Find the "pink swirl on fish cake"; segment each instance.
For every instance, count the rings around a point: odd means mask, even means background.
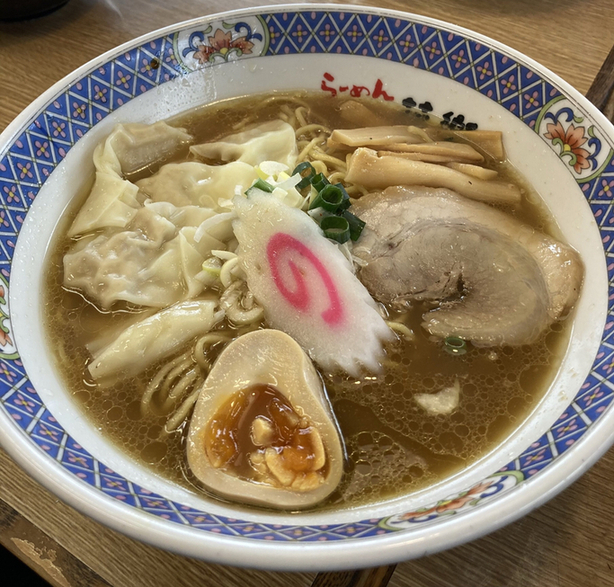
[[[312,265],[319,275],[327,293],[329,301],[329,306],[321,315],[324,321],[331,326],[339,325],[343,322],[344,314],[342,303],[336,286],[332,277],[322,262],[305,244],[286,233],[278,232],[271,237],[267,245],[267,256],[274,283],[285,299],[294,307],[303,312],[307,312],[311,306],[313,297],[310,293],[303,274],[293,261],[289,259],[288,264],[296,285],[294,289],[290,289],[284,282],[279,268],[283,253],[294,251]]]

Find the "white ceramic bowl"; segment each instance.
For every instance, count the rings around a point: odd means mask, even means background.
[[[100,521],[131,536],[180,553],[221,563],[280,570],[319,570],[378,565],[431,553],[492,531],[543,503],[585,471],[613,441],[614,347],[609,341],[614,323],[607,315],[614,288],[608,283],[614,264],[605,265],[611,241],[614,130],[604,117],[575,90],[541,66],[508,47],[464,29],[422,17],[372,8],[326,5],[291,5],[244,10],[197,19],[151,33],[99,57],[56,84],[24,111],[0,137],[0,436],[3,446],[33,476],[67,502]],[[368,95],[400,102],[405,99],[461,124],[475,122],[483,129],[503,129],[509,159],[540,193],[568,240],[580,253],[586,266],[586,285],[578,302],[572,336],[559,373],[539,407],[503,445],[459,474],[435,486],[398,499],[346,511],[292,515],[257,512],[223,505],[178,487],[134,463],[105,440],[72,403],[51,364],[41,323],[42,261],[56,222],[91,170],[92,149],[118,121],[152,122],[217,99],[272,90],[304,89]]]

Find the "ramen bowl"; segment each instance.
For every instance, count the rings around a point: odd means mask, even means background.
[[[222,563],[275,570],[321,570],[380,565],[433,553],[495,530],[540,505],[578,477],[609,447],[614,438],[612,321],[608,317],[614,267],[606,264],[611,238],[614,130],[604,116],[561,79],[518,52],[467,30],[423,17],[374,8],[327,5],[291,5],[242,10],[200,18],[163,29],[127,43],[76,70],[31,104],[0,136],[0,281],[0,402],[0,439],[4,447],[31,475],[72,506],[131,537],[189,556]],[[117,122],[154,122],[210,102],[275,90],[309,90],[334,95],[369,96],[442,117],[451,127],[503,130],[508,159],[539,193],[569,244],[579,252],[585,264],[585,285],[574,310],[572,334],[559,370],[541,402],[513,434],[488,455],[444,481],[402,497],[348,509],[292,514],[263,511],[218,502],[168,481],[126,456],[91,424],[69,396],[54,366],[44,329],[41,304],[45,255],[58,220],[73,198],[83,191],[93,170],[92,151]]]

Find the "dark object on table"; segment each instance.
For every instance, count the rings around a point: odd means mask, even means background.
[[[5,583],[2,584],[10,585],[34,587],[50,587],[50,584],[41,577],[23,562],[2,546],[0,546],[0,563]]]
[[[386,566],[360,570],[355,570],[335,572],[326,572],[318,573],[310,587],[386,587],[388,584],[396,568],[396,564]]]
[[[593,104],[603,112],[610,121],[614,121],[614,47],[613,47],[596,76],[586,96]]]
[[[56,10],[68,2],[68,0],[0,0],[0,21],[12,21],[28,19],[43,16]]]

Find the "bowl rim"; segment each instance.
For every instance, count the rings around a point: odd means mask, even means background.
[[[513,491],[464,515],[448,520],[446,537],[433,533],[428,525],[403,532],[339,542],[328,542],[325,547],[316,543],[273,543],[213,535],[159,520],[141,510],[114,501],[78,480],[57,463],[53,462],[54,475],[49,475],[50,459],[33,444],[20,428],[15,425],[4,411],[0,409],[0,441],[5,449],[30,475],[64,501],[94,519],[133,538],[181,554],[224,564],[272,570],[298,571],[329,570],[382,565],[437,552],[489,533],[517,519],[547,501],[575,480],[599,459],[614,442],[613,411],[610,407],[584,436],[582,442],[572,447],[545,471],[523,483],[524,491]],[[397,17],[438,27],[481,42],[496,50],[502,51],[534,69],[557,85],[567,97],[571,97],[605,128],[613,126],[603,114],[567,82],[537,62],[505,44],[460,26],[422,15],[370,6],[298,3],[259,6],[210,14],[170,25],[147,33],[109,50],[76,69],[54,84],[20,113],[0,135],[0,146],[11,143],[45,104],[73,82],[95,67],[130,49],[162,36],[200,23],[242,16],[289,11],[333,11]],[[360,560],[358,566],[349,559]],[[268,558],[274,551],[274,561]],[[579,465],[570,470],[579,461]]]

